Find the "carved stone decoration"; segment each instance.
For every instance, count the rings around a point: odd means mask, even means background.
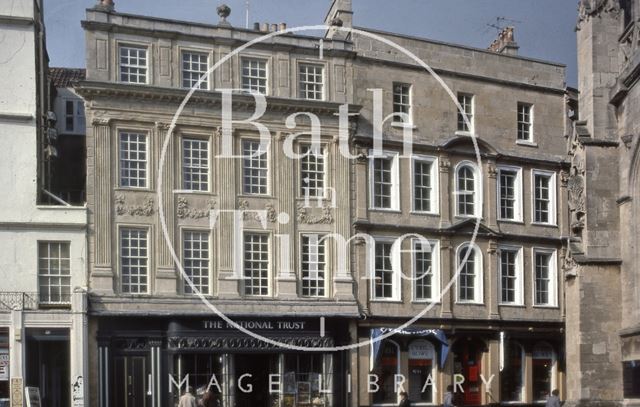
[[[107,126],[109,125],[111,120],[110,118],[100,117],[94,117],[91,122],[92,125],[95,126]]]
[[[580,0],[578,11],[578,30],[581,23],[591,18],[607,13],[613,13],[616,19],[620,13],[620,7],[619,0]]]
[[[213,200],[208,200],[206,209],[194,209],[190,207],[188,200],[184,197],[179,197],[177,201],[177,215],[179,219],[187,219],[185,218],[198,219],[205,218],[209,217],[210,211],[216,207],[216,202]]]
[[[228,337],[212,336],[172,336],[167,339],[167,344],[169,349],[191,350],[214,349],[222,351],[224,350],[243,349],[271,349],[277,347],[274,345],[256,338],[245,336]],[[295,337],[289,336],[284,337],[269,337],[273,340],[282,343],[295,346],[316,348],[314,347],[330,347],[334,345],[334,339],[330,337],[310,336]]]
[[[577,125],[570,141],[568,154],[571,156],[571,167],[567,181],[568,205],[570,212],[570,226],[573,236],[580,238],[585,224],[586,209],[585,186],[585,177],[586,173],[585,160],[585,149],[579,139]]]
[[[331,224],[334,220],[332,212],[331,207],[328,202],[325,202],[322,207],[322,215],[311,215],[307,212],[309,208],[302,203],[297,204],[297,219],[299,223],[308,224]]]
[[[566,279],[573,278],[577,277],[581,271],[581,267],[575,260],[573,255],[573,251],[571,248],[571,243],[570,241],[567,248],[565,251],[565,255],[563,261],[562,269],[564,273]]]
[[[561,188],[562,187],[565,188],[568,186],[569,176],[568,172],[564,170],[561,170],[559,175]]]
[[[118,215],[143,216],[150,216],[155,212],[154,205],[154,201],[153,197],[148,197],[142,205],[127,205],[124,195],[118,193],[115,197],[115,210]]]
[[[269,203],[265,205],[264,209],[250,209],[248,200],[244,199],[240,199],[238,202],[238,209],[244,212],[243,217],[244,220],[249,220],[253,219],[259,222],[263,221],[262,216],[262,211],[266,211],[266,221],[272,223],[278,222],[277,221],[278,214],[273,204]]]
[[[495,163],[492,162],[488,164],[488,168],[487,173],[488,173],[488,177],[494,179],[497,177],[498,171]]]
[[[451,165],[451,162],[449,158],[447,157],[441,157],[440,156],[439,161],[440,172],[444,173],[448,173],[450,169]]]

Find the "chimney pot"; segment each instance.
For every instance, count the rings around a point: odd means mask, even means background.
[[[261,26],[261,31],[264,32],[268,32],[269,30],[269,24],[267,23],[262,23]]]
[[[259,22],[255,22],[253,26],[253,29],[257,31],[260,31],[260,24]]]
[[[285,23],[280,23],[279,26],[279,31],[285,31],[287,28],[287,24]]]
[[[274,32],[278,31],[278,24],[271,24],[270,28],[270,32]]]

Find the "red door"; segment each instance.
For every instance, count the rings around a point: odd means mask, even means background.
[[[459,387],[456,388],[456,399],[459,401],[457,405],[462,404],[466,406],[473,405],[480,405],[482,402],[482,380],[480,376],[482,372],[481,359],[483,346],[481,341],[470,339],[459,339],[455,344],[453,348],[454,358],[454,374],[462,375],[464,379],[462,386],[464,393],[459,395]]]

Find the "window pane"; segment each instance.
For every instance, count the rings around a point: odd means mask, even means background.
[[[147,183],[147,139],[145,134],[125,132],[121,132],[119,137],[120,153],[120,186],[125,187],[132,187],[145,188]]]
[[[252,91],[267,95],[267,63],[265,60],[249,58],[242,58],[242,88],[246,91]]]
[[[550,271],[552,255],[548,253],[543,253],[537,252],[535,255],[535,305],[551,305],[550,300],[551,276]]]
[[[209,144],[207,140],[189,139],[184,138],[182,143],[183,145],[183,187],[185,190],[200,191],[207,191],[209,188]]]
[[[527,104],[522,103],[518,103],[517,110],[518,110],[517,127],[517,139],[524,141],[531,141],[531,133],[532,121],[531,110],[532,106]]]
[[[325,269],[326,265],[324,241],[320,242],[321,235],[303,235],[301,248],[302,286],[302,296],[320,297],[325,296]]]
[[[374,285],[375,289],[374,298],[393,298],[394,291],[393,288],[393,271],[391,259],[391,255],[392,243],[382,242],[375,242],[375,254],[374,265],[375,283]]]
[[[47,304],[69,304],[71,300],[70,295],[71,290],[70,253],[70,242],[39,242],[38,247],[38,281],[40,302]]]
[[[245,295],[252,295],[263,296],[269,294],[269,258],[268,235],[264,234],[245,234],[244,243],[244,289]]]
[[[392,173],[393,159],[389,158],[373,158],[373,208],[392,209]]]
[[[471,131],[464,118],[465,114],[472,126],[473,126],[473,95],[465,94],[458,94],[458,102],[462,108],[462,112],[458,109],[457,115],[458,119],[457,122],[458,126],[457,127],[458,131],[462,131],[467,132]]]
[[[428,212],[432,211],[432,201],[431,203],[432,187],[431,172],[433,163],[425,161],[414,161],[414,210],[419,211]]]
[[[457,193],[458,205],[458,214],[465,216],[475,216],[475,175],[473,169],[467,166],[463,166],[458,170],[457,179],[458,189]]]
[[[322,148],[313,149],[312,146],[305,145],[301,147],[301,154],[304,155],[301,159],[300,163],[301,167],[301,196],[310,197],[320,198],[324,197],[325,162],[324,149]]]
[[[508,170],[500,170],[500,176],[499,183],[500,187],[499,191],[500,197],[500,215],[501,219],[515,220],[516,210],[516,188],[517,172]]]
[[[475,291],[477,282],[476,267],[476,251],[468,246],[464,247],[460,248],[458,256],[458,267],[462,266],[460,270],[458,287],[459,289],[459,299],[462,301],[476,301]],[[464,262],[468,252],[469,254],[466,262]]]
[[[550,211],[551,205],[551,191],[550,187],[551,176],[536,174],[534,177],[534,218],[535,222],[544,223],[550,223],[551,221]]]
[[[502,249],[500,253],[501,291],[501,303],[513,303],[517,302],[517,283],[518,285],[517,266],[516,262],[517,260],[518,251]]]
[[[246,194],[267,194],[267,182],[268,170],[267,153],[261,150],[259,141],[248,140],[244,140],[242,144],[243,166],[243,192]]]
[[[322,65],[304,64],[299,64],[299,97],[303,99],[319,100],[323,100],[324,96],[323,72],[324,67]]]
[[[193,284],[198,291],[203,294],[210,294],[209,285],[209,233],[196,231],[185,231],[183,235],[183,267],[186,274],[191,279]],[[195,292],[185,280],[184,291],[187,295]]]
[[[410,115],[411,113],[411,96],[410,98],[411,85],[407,84],[397,83],[393,83],[393,112],[411,116]],[[392,120],[398,122],[411,121],[399,116],[395,116]]]
[[[123,293],[146,293],[148,290],[148,244],[147,231],[143,229],[130,229],[121,229],[120,238],[121,285]]]
[[[414,282],[415,291],[414,295],[416,300],[428,300],[433,298],[433,275],[434,271],[433,268],[431,247],[425,247],[417,240],[414,244]]]
[[[208,70],[208,56],[206,53],[192,52],[182,52],[182,72],[183,82],[182,86],[185,88],[191,88],[195,86],[198,81]],[[207,90],[209,88],[208,83],[208,78],[205,76],[197,89]]]
[[[120,49],[120,79],[122,82],[142,84],[147,83],[147,49],[143,47],[122,46]]]

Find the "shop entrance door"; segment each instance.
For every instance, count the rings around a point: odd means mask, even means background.
[[[455,405],[478,405],[482,404],[482,380],[480,376],[482,373],[481,359],[484,348],[482,341],[475,339],[465,338],[457,340],[453,347],[454,361],[454,374],[461,375],[464,377],[463,389],[464,393],[460,395],[459,388],[456,388],[456,398],[458,401]]]
[[[274,355],[265,354],[237,355],[235,357],[235,376],[237,385],[236,394],[236,406],[266,407],[270,407],[270,397],[268,385],[269,374],[277,374],[279,371],[271,371],[272,361]]]
[[[113,390],[113,407],[147,407],[147,397],[145,389],[145,383],[147,378],[146,365],[146,356],[116,356],[114,359],[114,367],[112,376]]]

